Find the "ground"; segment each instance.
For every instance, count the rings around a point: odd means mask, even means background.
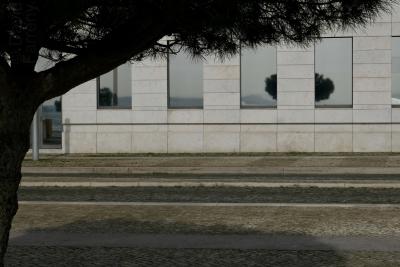
[[[29,240],[29,233],[48,233],[53,236],[63,232],[68,236],[75,234],[84,238],[93,234],[109,234],[101,237],[109,238],[137,234],[173,234],[220,235],[239,234],[244,236],[255,235],[276,235],[314,237],[328,236],[353,237],[357,236],[384,237],[399,236],[400,227],[399,208],[323,208],[221,207],[195,207],[163,206],[141,207],[120,206],[28,205],[22,205],[15,222],[13,231],[24,233],[25,239],[18,242],[18,238],[10,243],[19,243],[16,247],[12,245],[7,257],[8,266],[220,266],[388,266],[400,266],[400,253],[396,251],[340,251],[315,241],[316,249],[308,251],[296,250],[236,249],[144,248],[109,246],[103,248],[99,238],[88,246],[63,245],[63,236],[57,240],[62,243],[51,246],[40,244],[39,240]]]
[[[400,254],[396,253],[378,252],[346,252],[324,251],[279,251],[257,250],[201,249],[145,249],[123,248],[94,248],[42,247],[38,248],[32,247],[12,247],[10,250],[11,257],[7,259],[9,266],[119,266],[123,267],[138,266],[142,267],[155,266],[168,266],[172,267],[181,266],[236,266],[240,267],[247,266],[280,267],[305,267],[312,266],[347,267],[376,267],[380,266],[391,267],[398,267],[400,263]]]
[[[300,187],[278,187],[274,188],[266,187],[230,187],[224,186],[206,187],[202,186],[192,187],[181,187],[69,187],[65,188],[61,187],[21,187],[19,194],[21,200],[32,201],[93,201],[154,202],[206,202],[211,203],[215,202],[232,203],[244,202],[253,203],[346,203],[394,204],[400,204],[400,189],[396,188],[336,188]]]
[[[287,233],[292,235],[331,236],[385,236],[400,235],[400,208],[341,208],[257,207],[208,207],[200,206],[196,207],[174,206],[128,206],[106,205],[93,206],[77,205],[22,205],[19,213],[14,222],[14,231],[61,231],[71,233],[85,233],[89,232],[100,233],[106,229],[110,233],[163,233],[228,234],[251,234],[257,233],[272,234]]]
[[[211,159],[204,156],[176,157],[125,157],[119,158],[87,157],[50,157],[39,163],[26,161],[23,185],[20,189],[20,209],[14,221],[9,250],[6,259],[7,266],[253,266],[400,266],[400,180],[393,169],[391,173],[371,174],[384,168],[398,168],[400,164],[398,155],[362,155],[323,155],[314,156],[294,155],[282,155],[278,163],[270,155],[251,157],[221,157],[215,156]],[[275,164],[283,168],[300,168],[302,175],[275,175],[251,172],[256,168],[267,169]],[[170,168],[167,173],[156,172],[160,166],[185,168],[185,174],[180,173],[174,174]],[[329,164],[328,172],[318,176],[306,173]],[[132,173],[131,166],[147,166],[148,172]],[[349,166],[355,169],[365,169],[360,175],[344,173]],[[113,173],[97,173],[95,167],[107,168],[113,166]],[[75,167],[93,168],[90,174],[76,172]],[[217,181],[220,185],[200,186],[206,181]],[[245,168],[240,175],[232,174],[237,166]],[[218,169],[218,174],[206,172],[214,169],[206,167],[212,161],[212,166]],[[159,186],[140,186],[149,181]],[[201,184],[187,187],[188,181]],[[137,185],[127,187],[126,181]],[[294,184],[280,186],[289,181]],[[64,186],[51,186],[59,182]]]

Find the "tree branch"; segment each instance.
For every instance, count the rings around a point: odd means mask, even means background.
[[[75,0],[61,1],[43,0],[39,2],[43,15],[47,15],[43,19],[43,29],[52,31],[54,29],[58,29],[66,23],[78,17],[78,16],[89,8],[101,2],[97,0]]]
[[[140,32],[132,32],[132,24],[122,28],[116,33],[111,36],[105,41],[101,42],[100,46],[93,48],[89,48],[83,53],[67,61],[58,63],[52,68],[37,74],[34,80],[35,87],[42,99],[44,101],[60,95],[64,94],[73,88],[87,81],[95,78],[113,69],[126,62],[135,56],[155,45],[165,34],[163,24],[152,21],[148,26],[143,22]]]
[[[61,52],[78,55],[79,54],[85,52],[86,49],[85,48],[81,48],[70,46],[60,43],[48,41],[43,47],[51,51],[52,50],[56,51]]]
[[[10,67],[5,58],[4,57],[0,57],[0,84],[4,82],[6,82],[7,79],[10,71]],[[0,88],[0,92],[2,90],[1,86]]]

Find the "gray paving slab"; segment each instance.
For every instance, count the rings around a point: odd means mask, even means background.
[[[358,251],[378,251],[395,252],[400,251],[400,237],[321,237],[299,236],[277,235],[204,235],[160,234],[131,234],[83,233],[47,232],[12,232],[10,238],[10,246],[53,246],[74,247],[123,247],[146,248],[163,248],[186,249],[202,248],[203,249],[240,249],[245,250],[249,249],[284,250],[335,250]]]

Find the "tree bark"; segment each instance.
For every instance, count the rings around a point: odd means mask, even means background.
[[[32,99],[28,94],[23,94],[24,90],[12,90],[11,93],[0,94],[0,266],[4,266],[4,257],[7,250],[9,235],[13,219],[18,209],[18,202],[17,193],[21,178],[21,168],[24,157],[29,149],[30,140],[30,127],[35,109]]]
[[[11,178],[7,181],[1,182],[0,201],[0,258],[0,266],[4,266],[4,260],[5,254],[7,250],[9,237],[12,221],[18,209],[17,191],[19,182],[17,181],[21,178],[15,177],[16,178]]]

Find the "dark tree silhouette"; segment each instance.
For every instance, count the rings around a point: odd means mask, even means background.
[[[329,99],[330,95],[334,92],[335,88],[334,84],[332,80],[328,78],[324,78],[324,76],[320,74],[316,73],[315,76],[315,102],[318,102],[322,100],[326,100]]]
[[[264,44],[274,44],[281,41],[288,43],[309,43],[323,31],[364,24],[383,10],[390,12],[391,0],[289,0],[285,1],[259,0],[117,0],[0,0],[0,215],[0,259],[6,251],[12,219],[17,211],[17,191],[21,178],[21,165],[29,146],[29,130],[35,110],[45,101],[64,94],[75,87],[108,72],[129,60],[137,60],[150,55],[163,55],[171,51],[171,47],[182,47],[194,55],[215,53],[222,56],[237,53],[241,45],[248,47]],[[45,57],[55,62],[50,69],[38,72],[34,70],[39,56]],[[170,36],[171,46],[159,41],[166,36]]]
[[[55,108],[56,112],[61,112],[62,110],[62,101],[60,100],[56,100],[54,103]]]
[[[104,87],[106,88],[100,88],[99,93],[99,106],[104,107],[117,106],[118,104],[118,100],[117,95],[112,92],[110,88]]]
[[[330,95],[334,92],[335,88],[334,84],[332,80],[328,78],[324,78],[324,76],[317,73],[315,75],[315,101],[318,102],[322,100],[324,100],[329,99]],[[265,79],[265,89],[271,97],[275,100],[277,99],[277,75],[275,74]]]
[[[265,79],[265,89],[271,97],[275,100],[277,99],[277,74],[274,74],[269,77]]]

